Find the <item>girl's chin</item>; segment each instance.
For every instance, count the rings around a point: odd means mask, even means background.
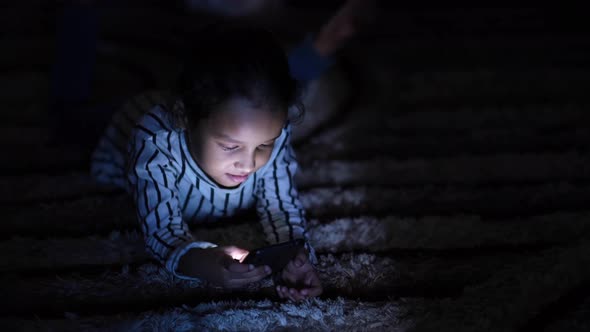
[[[221,187],[223,188],[230,189],[238,187],[241,183],[242,182],[235,182],[230,179],[229,179],[227,175],[225,175],[220,178],[216,178],[214,179],[216,184]]]

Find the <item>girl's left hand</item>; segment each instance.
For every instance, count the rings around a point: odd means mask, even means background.
[[[289,299],[293,301],[300,301],[306,298],[318,296],[322,293],[323,289],[319,278],[312,264],[309,262],[307,253],[305,249],[302,249],[293,260],[290,261],[280,274],[285,284],[276,286],[277,292],[280,298]]]

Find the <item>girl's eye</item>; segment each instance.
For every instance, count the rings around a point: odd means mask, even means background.
[[[232,151],[237,149],[238,147],[239,146],[234,146],[230,147],[222,145],[220,145],[221,149],[224,151]]]
[[[262,144],[258,147],[261,149],[265,149],[273,147],[274,143],[272,144]]]

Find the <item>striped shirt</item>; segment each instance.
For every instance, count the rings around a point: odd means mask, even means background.
[[[305,216],[293,180],[297,165],[294,152],[290,144],[290,125],[285,126],[276,141],[269,161],[236,188],[229,189],[220,187],[205,174],[191,156],[185,130],[175,127],[166,110],[164,96],[160,93],[153,91],[132,98],[113,118],[92,156],[91,173],[101,183],[115,185],[126,189],[134,198],[137,216],[140,222],[148,252],[178,278],[193,279],[176,273],[179,258],[191,248],[211,248],[216,244],[194,239],[188,228],[189,224],[216,220],[237,215],[246,210],[255,208],[269,243],[276,243],[298,238],[306,239],[305,226]],[[312,263],[316,262],[314,250],[307,244]]]

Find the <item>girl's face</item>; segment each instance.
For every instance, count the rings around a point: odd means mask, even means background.
[[[246,180],[250,175],[268,162],[276,140],[280,135],[286,120],[286,112],[273,111],[266,107],[256,107],[248,100],[244,98],[232,98],[224,103],[207,118],[201,121],[197,127],[192,130],[191,137],[191,150],[195,159],[203,171],[219,185],[223,187],[235,187]]]

